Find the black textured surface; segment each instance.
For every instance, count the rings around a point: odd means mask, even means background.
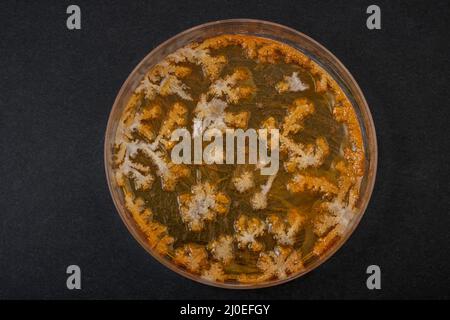
[[[369,31],[365,25],[365,10],[372,1],[115,1],[3,1],[0,5],[0,137],[1,144],[0,185],[0,298],[129,298],[170,299],[197,298],[246,299],[379,298],[450,298],[450,282],[448,166],[449,106],[448,80],[449,70],[448,20],[450,13],[448,1],[375,1],[382,8],[382,31]],[[309,35],[331,50],[347,67],[359,83],[370,105],[377,130],[379,146],[379,165],[376,186],[365,216],[350,240],[329,261],[301,279],[276,287],[251,291],[232,291],[205,286],[180,277],[153,260],[129,234],[115,210],[106,185],[103,164],[103,137],[109,112],[120,86],[137,63],[155,46],[184,29],[206,22],[225,18],[259,18],[285,24]],[[382,291],[368,291],[365,285],[365,268],[371,264],[379,264],[382,270]],[[82,291],[68,291],[65,286],[65,269],[72,263],[82,267]],[[67,4],[80,4],[82,11],[82,31],[68,31],[65,24]]]

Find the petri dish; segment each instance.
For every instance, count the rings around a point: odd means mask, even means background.
[[[117,211],[131,234],[150,255],[170,269],[187,278],[206,284],[226,288],[261,288],[280,284],[300,277],[326,261],[348,240],[365,212],[374,186],[377,164],[377,147],[375,129],[368,105],[360,88],[350,73],[332,53],[305,34],[273,22],[245,19],[234,19],[207,23],[184,31],[158,46],[147,55],[130,74],[119,91],[109,117],[105,138],[104,158],[107,181]],[[175,144],[169,137],[175,129],[184,128],[195,137],[196,124],[200,123],[200,136],[209,128],[278,129],[279,167],[277,173],[266,176],[261,175],[261,163],[227,164],[176,164],[168,157]]]

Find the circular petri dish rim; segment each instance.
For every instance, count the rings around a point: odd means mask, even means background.
[[[355,230],[366,210],[374,187],[377,167],[377,143],[374,123],[366,100],[360,88],[354,78],[346,68],[330,51],[308,36],[291,28],[273,22],[251,19],[230,19],[211,22],[196,26],[180,33],[167,40],[152,50],[135,68],[130,74],[122,86],[116,98],[109,116],[105,135],[104,148],[104,160],[107,182],[115,207],[128,230],[138,242],[149,254],[163,265],[175,272],[194,281],[213,286],[232,289],[252,289],[268,287],[282,284],[300,277],[313,270],[326,261],[339,250]],[[303,271],[283,279],[252,284],[228,283],[222,283],[209,281],[183,270],[154,252],[148,245],[144,235],[138,228],[125,208],[123,195],[116,184],[112,167],[113,146],[117,128],[121,115],[132,93],[147,71],[169,54],[191,42],[199,41],[223,34],[245,34],[267,38],[288,44],[307,55],[328,72],[339,84],[355,109],[361,128],[364,144],[366,159],[365,173],[361,182],[360,197],[357,204],[357,215],[345,236],[321,257],[312,263]]]

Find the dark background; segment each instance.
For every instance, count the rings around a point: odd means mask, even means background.
[[[175,299],[218,298],[222,299],[411,298],[450,298],[450,284],[448,155],[449,121],[449,1],[239,1],[75,1],[1,1],[0,8],[0,137],[1,143],[0,186],[0,298],[116,298]],[[103,144],[107,118],[118,90],[131,71],[145,55],[160,43],[185,29],[205,22],[228,18],[257,18],[281,23],[307,34],[332,51],[347,67],[359,83],[369,103],[377,131],[379,151],[378,175],[373,196],[362,222],[348,242],[327,262],[306,276],[281,286],[251,291],[224,290],[194,283],[165,268],[148,255],[129,234],[116,212],[107,187],[103,163]],[[69,31],[66,27],[66,6],[77,3],[82,9],[82,31]],[[382,272],[382,290],[372,292],[366,288],[366,267],[371,264],[380,265]],[[382,30],[367,30],[365,9],[374,2],[382,9]],[[66,290],[66,266],[76,264],[82,268],[82,290]]]

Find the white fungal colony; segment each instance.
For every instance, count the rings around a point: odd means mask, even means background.
[[[214,220],[217,214],[224,214],[228,211],[229,199],[224,193],[218,193],[215,187],[209,183],[207,182],[192,186],[192,190],[191,194],[182,194],[177,198],[180,206],[180,211],[183,222],[187,224],[189,229],[193,231],[200,231],[204,229],[205,222]]]
[[[235,187],[238,192],[242,193],[254,187],[254,180],[253,173],[250,171],[245,171],[240,174],[240,175],[233,178],[233,183]]]
[[[191,95],[186,91],[190,88],[181,82],[181,81],[173,75],[168,75],[163,78],[159,84],[152,83],[147,77],[142,81],[140,85],[137,89],[138,92],[143,92],[147,98],[151,100],[155,98],[159,94],[163,96],[167,96],[172,94],[176,94],[181,98],[187,100],[192,100]]]
[[[275,240],[281,245],[294,245],[300,232],[304,226],[307,218],[295,209],[291,209],[287,214],[286,218],[284,219],[276,215],[271,215],[267,218],[268,232],[272,234]]]
[[[263,244],[256,239],[263,235],[266,227],[265,223],[261,220],[257,218],[253,217],[251,218],[245,215],[240,215],[234,224],[234,228],[236,233],[235,238],[238,244],[239,248],[247,248],[253,251],[261,251],[263,248]]]
[[[291,76],[284,76],[284,77],[283,81],[277,83],[276,88],[279,93],[282,93],[290,91],[291,92],[295,92],[307,90],[310,86],[300,80],[298,72],[293,72]]]
[[[233,260],[234,255],[233,251],[233,237],[229,235],[222,235],[217,238],[209,243],[207,247],[208,249],[216,260],[221,262],[225,265],[229,264],[231,260]]]

